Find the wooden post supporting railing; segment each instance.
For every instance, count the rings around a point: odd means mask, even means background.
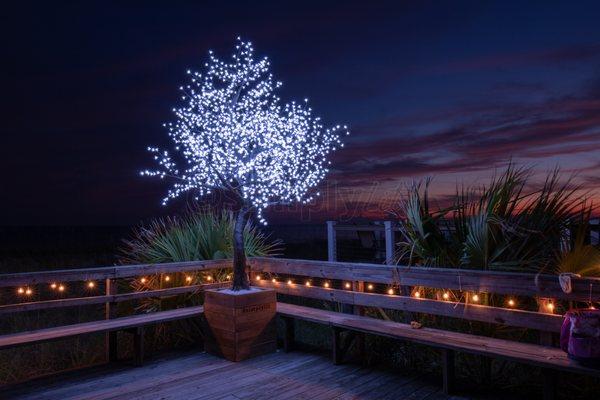
[[[395,244],[395,233],[392,226],[392,221],[384,221],[385,239],[386,261],[387,265],[395,265],[395,256],[394,252]],[[403,285],[400,281],[399,292],[402,296],[411,296],[412,287]],[[409,312],[406,312],[403,319],[404,323],[410,323],[414,318],[413,314]]]
[[[358,354],[359,358],[363,363],[366,361],[365,356],[365,335],[362,333],[357,333],[355,338],[356,350]],[[363,281],[354,281],[353,284],[353,290],[357,292],[365,292],[365,285]],[[365,308],[359,305],[355,305],[353,310],[355,315],[365,315]]]
[[[117,341],[117,331],[113,331],[106,333],[105,338],[106,358],[108,362],[112,362],[117,360],[118,356]],[[105,280],[105,292],[107,296],[112,296],[117,294],[117,283],[115,279],[109,278]],[[105,305],[105,319],[111,319],[115,318],[117,309],[117,303],[113,302],[106,302]]]
[[[541,298],[538,300],[539,304],[538,312],[542,313],[553,314],[554,305],[557,302],[553,299],[545,298]],[[547,346],[552,346],[554,341],[553,334],[550,332],[540,332],[540,344]]]
[[[336,233],[335,229],[336,221],[327,221],[327,232],[328,254],[328,261],[337,261],[336,242]]]
[[[394,245],[395,241],[394,236],[394,232],[392,228],[392,221],[384,221],[385,239],[386,263],[388,265],[394,265]]]

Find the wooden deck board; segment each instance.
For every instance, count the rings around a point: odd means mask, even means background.
[[[109,365],[95,370],[76,372],[50,379],[44,379],[9,390],[0,391],[0,398],[4,400],[148,400],[152,399],[171,400],[233,400],[340,399],[424,399],[433,394],[440,399],[451,399],[439,393],[440,388],[427,379],[413,373],[398,373],[352,364],[332,365],[328,355],[299,352],[284,353],[279,352],[236,363],[229,362],[205,353],[197,353],[160,358],[138,368]]]

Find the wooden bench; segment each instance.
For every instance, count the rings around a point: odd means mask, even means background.
[[[20,273],[0,274],[0,288],[10,288],[15,290],[19,301],[0,305],[0,324],[5,315],[45,310],[50,310],[97,305],[104,305],[105,320],[103,320],[17,333],[13,333],[0,336],[0,350],[15,347],[45,342],[94,333],[105,333],[106,360],[117,361],[117,332],[121,331],[133,334],[134,344],[135,364],[143,363],[143,331],[146,326],[172,321],[196,317],[203,313],[203,307],[191,307],[138,315],[116,318],[117,304],[152,298],[164,298],[182,295],[198,294],[207,289],[218,288],[230,284],[210,282],[179,285],[166,285],[162,288],[154,289],[149,287],[142,290],[119,293],[117,289],[121,280],[134,279],[155,275],[160,276],[164,274],[186,274],[225,268],[231,265],[229,260],[207,260],[203,261],[179,262],[159,264],[148,264],[41,271]],[[44,293],[44,285],[47,288],[60,282],[70,289],[71,297],[65,292]],[[24,291],[24,287],[34,289],[28,294]]]
[[[134,361],[136,365],[142,365],[144,357],[144,328],[149,325],[191,318],[200,316],[203,312],[203,306],[196,306],[171,310],[111,319],[55,327],[0,336],[0,350],[10,348],[58,340],[76,336],[99,333],[123,331],[133,334],[134,342]],[[114,354],[113,359],[116,360],[116,341],[110,351]]]
[[[443,372],[443,388],[446,393],[452,393],[454,384],[454,351],[458,351],[498,358],[544,368],[545,385],[544,398],[553,398],[557,379],[555,371],[575,372],[600,377],[600,369],[596,369],[585,367],[573,361],[559,348],[512,341],[424,327],[416,329],[407,324],[377,319],[369,317],[330,311],[278,302],[276,311],[285,323],[284,350],[289,352],[294,346],[294,319],[302,320],[327,325],[332,328],[332,356],[334,364],[342,363],[345,351],[349,348],[349,340],[344,347],[339,334],[344,330],[377,335],[419,343],[441,349]]]
[[[570,360],[563,351],[555,347],[564,317],[558,313],[570,307],[579,307],[600,302],[600,280],[595,278],[572,278],[572,293],[562,292],[557,276],[520,273],[355,263],[263,258],[251,258],[250,262],[252,270],[260,278],[253,281],[259,286],[273,289],[282,295],[339,305],[342,312],[334,312],[282,303],[278,303],[278,313],[286,323],[284,348],[289,349],[293,343],[293,320],[299,319],[331,326],[334,362],[341,362],[347,350],[354,342],[359,353],[364,350],[364,333],[385,336],[435,347],[441,350],[445,391],[451,392],[454,381],[454,356],[456,351],[484,356],[482,372],[486,381],[491,380],[491,358],[498,358],[540,367],[544,377],[544,393],[547,400],[555,397],[557,371],[566,371],[600,377],[600,370],[584,367]],[[525,343],[439,329],[437,326],[414,329],[408,324],[417,314],[471,321],[489,326],[500,326],[527,329],[540,337],[538,343]],[[387,321],[364,316],[366,309],[402,312],[402,322]],[[486,304],[487,293],[497,300]],[[350,333],[340,340],[342,330]]]

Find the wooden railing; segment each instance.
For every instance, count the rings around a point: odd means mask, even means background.
[[[334,262],[271,258],[252,258],[249,263],[253,271],[307,276],[317,278],[352,281],[362,281],[392,285],[409,286],[423,286],[433,288],[485,292],[512,295],[535,296],[557,298],[582,302],[597,301],[600,297],[600,278],[572,278],[573,290],[571,294],[563,293],[556,275],[538,275],[523,273],[499,272],[465,269],[397,266],[344,262]]]
[[[399,287],[438,289],[442,291],[455,291],[459,293],[494,294],[509,297],[523,296],[539,299],[549,299],[553,302],[593,304],[600,301],[600,279],[586,278],[573,278],[573,292],[568,294],[562,291],[557,276],[471,270],[396,266],[341,262],[298,260],[271,258],[250,258],[249,262],[252,272],[252,284],[275,289],[278,293],[346,304],[357,308],[372,307],[445,316],[533,329],[548,332],[559,332],[562,316],[550,310],[541,312],[506,306],[502,307],[478,304],[472,301],[464,301],[458,298],[446,299],[422,296],[416,297],[414,291],[404,296],[398,295]],[[0,275],[0,288],[14,288],[16,298],[23,301],[0,305],[0,315],[18,312],[94,304],[106,304],[107,318],[111,318],[111,304],[144,298],[169,296],[195,292],[209,288],[226,286],[230,283],[205,283],[123,293],[116,292],[115,281],[159,274],[206,271],[230,267],[230,260],[217,260],[179,263],[118,266],[99,268],[74,269]],[[104,281],[104,294],[45,300],[28,301],[26,295],[17,295],[16,290],[20,287],[37,287],[55,282]],[[392,294],[388,294],[388,289],[395,290]],[[370,290],[371,285],[378,286]]]
[[[444,316],[532,329],[547,332],[559,332],[564,317],[554,313],[554,303],[559,300],[584,303],[587,307],[600,300],[600,279],[590,278],[573,278],[573,291],[568,294],[562,291],[557,276],[471,270],[380,265],[356,263],[260,258],[252,258],[250,264],[255,274],[261,277],[253,282],[259,286],[272,288],[282,294],[331,301],[362,307],[373,307]],[[541,312],[521,309],[511,300],[513,306],[499,307],[479,304],[454,298],[443,299],[416,297],[415,292],[407,296],[396,295],[398,287],[413,287],[430,288],[482,295],[491,293],[503,295],[509,300],[513,295],[546,300],[552,307]],[[368,291],[369,284],[386,285],[377,293]],[[270,278],[277,275],[307,277],[303,279]],[[385,288],[391,288],[394,294],[387,294]],[[319,283],[311,282],[311,278],[318,279]],[[342,282],[336,285],[332,281]]]
[[[116,283],[118,279],[136,278],[159,274],[203,271],[230,267],[230,260],[211,260],[209,261],[200,261],[173,263],[132,265],[91,268],[58,270],[7,274],[0,274],[0,288],[15,287],[15,296],[25,301],[0,305],[0,315],[28,311],[97,304],[105,304],[107,309],[107,316],[111,311],[111,304],[139,299],[171,296],[194,292],[227,285],[227,283],[213,283],[195,284],[158,289],[152,289],[118,294]],[[46,284],[50,285],[54,283],[78,282],[104,282],[104,294],[76,297],[34,301],[28,301],[32,296],[27,294],[24,290]],[[37,290],[32,290],[32,294],[36,294]],[[18,293],[19,287],[23,293]]]

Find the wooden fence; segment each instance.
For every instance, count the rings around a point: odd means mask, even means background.
[[[42,285],[65,284],[69,282],[104,282],[104,294],[81,297],[67,297],[56,299],[16,302],[0,305],[0,315],[18,312],[87,305],[98,304],[105,304],[106,308],[107,318],[112,318],[112,305],[115,303],[145,298],[162,297],[191,293],[210,288],[221,287],[227,284],[221,283],[210,283],[171,287],[162,289],[147,290],[118,294],[117,289],[117,280],[121,279],[145,277],[150,275],[202,271],[224,268],[230,267],[230,260],[212,260],[206,261],[118,266],[93,268],[71,269],[7,274],[0,274],[0,288],[14,287],[17,298],[23,300],[29,300],[37,290],[31,289]],[[27,289],[31,290],[31,294],[27,294]],[[62,296],[68,296],[65,292]]]
[[[372,307],[446,316],[534,329],[547,332],[558,332],[562,321],[559,307],[554,308],[555,302],[563,302],[566,306],[577,303],[591,305],[600,301],[600,279],[586,278],[573,278],[573,292],[567,294],[562,291],[557,276],[455,269],[395,266],[357,263],[299,260],[271,258],[249,258],[253,284],[275,289],[277,293],[346,304],[357,308]],[[201,272],[230,267],[230,260],[218,260],[150,265],[138,265],[46,271],[0,275],[0,288],[14,288],[16,301],[0,305],[0,316],[20,312],[95,304],[106,304],[106,318],[113,318],[112,307],[117,303],[145,298],[172,296],[225,286],[228,282],[194,284],[157,289],[118,293],[116,282],[120,279],[137,279],[154,274],[164,274]],[[104,281],[104,294],[29,301],[27,294],[20,292],[19,288],[32,288],[39,291],[40,285],[49,285],[56,282],[75,282]],[[518,303],[499,307],[479,304],[473,300],[473,294],[485,295],[492,293],[514,300],[521,296],[545,300],[552,308],[535,310],[520,309]],[[468,295],[449,298],[419,295],[415,288],[434,290],[444,293],[451,291]],[[399,287],[412,288],[406,295],[399,295]]]

